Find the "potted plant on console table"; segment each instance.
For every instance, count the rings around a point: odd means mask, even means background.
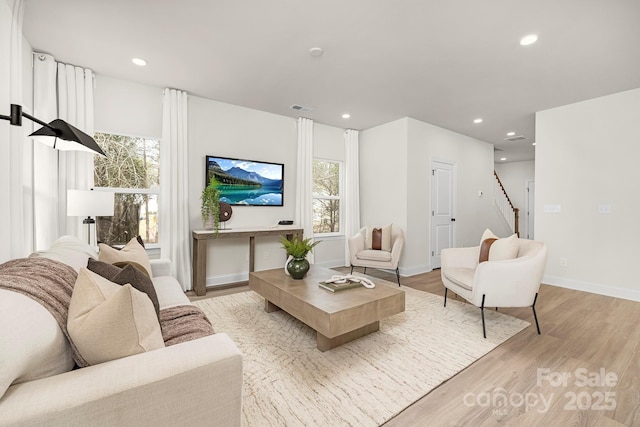
[[[214,230],[217,232],[219,228],[219,196],[218,183],[215,178],[211,178],[210,183],[203,190],[201,196],[201,214],[203,223],[203,227],[207,230]]]
[[[285,264],[285,271],[294,279],[302,279],[308,271],[310,267],[308,260],[306,258],[307,254],[321,241],[317,241],[312,243],[310,238],[299,240],[296,235],[291,241],[282,236],[280,241],[287,254],[288,258]]]

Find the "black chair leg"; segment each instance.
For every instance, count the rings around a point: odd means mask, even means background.
[[[448,288],[445,287],[444,302],[444,307],[446,307],[447,298]]]
[[[401,286],[400,283],[400,279],[399,268],[396,268],[396,273],[398,285]]]
[[[351,270],[350,274],[354,273],[353,272],[354,267],[355,266],[351,265]]]
[[[364,267],[363,274],[366,274],[366,268],[368,267]]]
[[[481,306],[482,325],[483,329],[483,335],[486,340],[486,332],[485,323],[484,310],[485,294],[483,294]]]
[[[542,334],[541,333],[537,316],[535,308],[535,304],[537,299],[538,294],[537,292],[534,298],[534,301],[532,305],[532,309],[536,325],[538,335]]]

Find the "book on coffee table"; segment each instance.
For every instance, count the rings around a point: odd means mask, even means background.
[[[319,282],[319,286],[324,289],[328,290],[332,292],[338,292],[344,290],[356,288],[360,287],[363,285],[359,282],[348,281],[344,283],[335,283]]]

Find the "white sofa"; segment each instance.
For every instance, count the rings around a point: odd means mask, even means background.
[[[243,376],[241,353],[227,334],[220,333],[151,351],[79,369],[69,370],[42,378],[32,379],[46,363],[44,357],[55,358],[64,365],[70,357],[68,341],[59,355],[46,347],[66,339],[53,316],[42,306],[26,296],[6,289],[0,289],[0,322],[11,325],[0,329],[0,366],[2,370],[15,368],[19,376],[7,389],[3,396],[2,377],[8,373],[0,371],[0,426],[172,426],[183,425],[240,426]],[[161,309],[190,303],[176,279],[168,275],[170,264],[165,261],[152,261],[153,281]],[[1,363],[12,351],[24,353],[20,357]],[[40,335],[31,343],[23,335],[35,331]],[[68,263],[78,270],[77,259]],[[31,362],[26,362],[31,356],[35,356]]]

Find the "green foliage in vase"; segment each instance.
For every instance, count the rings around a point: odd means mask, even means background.
[[[310,238],[299,240],[297,236],[296,236],[291,240],[286,239],[283,235],[280,240],[280,241],[288,256],[291,256],[295,258],[303,258],[321,241],[317,241],[312,243]]]
[[[219,230],[219,192],[218,188],[219,184],[213,177],[207,186],[203,190],[201,196],[201,214],[203,223],[206,222],[209,217],[212,216],[214,223],[214,230]]]

